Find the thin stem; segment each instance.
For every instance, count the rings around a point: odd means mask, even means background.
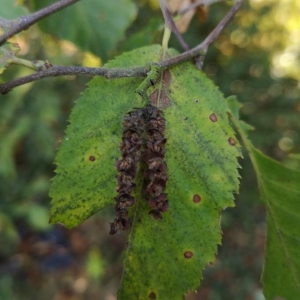
[[[165,26],[166,26],[171,29],[176,36],[184,50],[186,51],[190,49],[189,48],[182,36],[178,30],[176,26],[165,1],[166,0],[159,0],[160,5],[164,18],[165,22]]]
[[[56,12],[61,10],[66,7],[71,5],[79,1],[80,0],[62,0],[53,4],[34,13],[29,15],[30,16],[21,16],[19,21],[16,26],[13,27],[7,31],[1,36],[0,37],[0,46],[4,43],[11,37],[24,30],[27,30],[30,26],[34,24],[40,20]]]
[[[171,34],[171,29],[169,27],[165,26],[164,28],[164,32],[162,42],[163,53],[162,60],[164,60],[165,59],[168,48],[168,44]]]
[[[140,67],[136,67],[127,69],[109,68],[99,68],[77,67],[54,66],[47,70],[40,71],[36,73],[16,79],[6,83],[0,84],[0,94],[6,93],[15,87],[47,77],[53,77],[65,75],[80,75],[99,76],[103,76],[109,79],[111,78],[130,77],[146,77],[148,72],[150,71],[150,65]],[[159,68],[169,68],[180,63],[191,59],[205,53],[210,45],[214,42],[225,27],[230,21],[239,9],[244,0],[238,0],[226,15],[204,41],[196,47],[179,55],[163,61],[153,64],[154,65]]]
[[[33,70],[36,71],[38,70],[38,68],[34,62],[23,59],[16,57],[14,57],[12,58],[10,63],[13,64],[21,65]]]

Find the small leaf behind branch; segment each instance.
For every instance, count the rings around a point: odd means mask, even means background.
[[[21,1],[1,0],[1,18],[4,18],[9,20],[13,22],[7,27],[8,26],[4,26],[6,30],[7,29],[12,28],[9,26],[15,26],[18,22],[18,20],[10,20],[21,16],[23,16],[28,14],[28,10],[22,5],[19,3],[15,3],[17,2],[21,2]],[[1,21],[0,23],[1,25]]]
[[[19,44],[6,42],[5,44],[0,47],[0,74],[2,74],[8,67],[12,62],[15,57],[15,56],[20,50]]]
[[[248,125],[238,119],[238,109],[241,105],[236,101],[234,97],[229,97],[228,102],[232,116],[232,120],[239,132],[241,136],[249,154],[256,173],[261,197],[267,209],[267,232],[266,249],[265,253],[266,257],[262,279],[264,286],[264,293],[267,300],[280,299],[299,299],[300,295],[300,260],[299,256],[300,242],[300,172],[285,167],[273,160],[267,157],[254,147],[247,137]]]

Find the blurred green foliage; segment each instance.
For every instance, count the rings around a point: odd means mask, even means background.
[[[0,97],[0,299],[114,299],[121,275],[121,254],[127,235],[112,238],[108,236],[107,220],[113,215],[113,209],[102,211],[102,218],[95,216],[75,230],[67,231],[60,227],[47,225],[49,202],[48,191],[54,168],[54,157],[64,133],[70,111],[89,79],[82,77],[51,78],[17,88],[6,95]],[[205,59],[204,70],[226,96],[236,94],[243,105],[242,118],[257,129],[249,136],[254,144],[265,153],[289,166],[300,168],[300,160],[288,155],[300,151],[300,128],[299,39],[299,1],[249,0],[244,3],[242,9],[210,49]],[[249,161],[245,153],[241,173],[242,178],[240,194],[237,198],[236,208],[226,209],[222,217],[223,243],[213,269],[209,265],[204,273],[204,280],[197,294],[188,294],[187,299],[247,299],[263,300],[259,283],[264,249],[264,210],[259,201],[254,174]],[[66,41],[62,41],[43,32],[43,27],[35,26],[13,38],[21,46],[20,57],[30,60],[40,59],[49,61],[54,64],[99,66],[100,60],[90,53],[81,51],[79,46]],[[101,57],[102,61],[128,50],[161,41],[163,20],[159,11],[151,8],[146,0],[134,1],[137,12],[135,20],[131,17],[131,23],[124,36],[119,35],[113,48]],[[209,8],[207,21],[202,24],[195,15],[184,37],[191,47],[201,42],[220,20],[230,6],[227,2],[214,4]],[[15,6],[14,1],[2,0],[0,16],[6,18],[14,18],[27,11],[23,6]],[[11,66],[2,74],[1,81],[6,81],[30,73],[21,66]],[[92,23],[87,25],[86,30],[109,31]],[[19,1],[32,10],[34,2],[29,0]],[[170,45],[180,50],[178,43],[173,36]],[[97,270],[90,269],[93,263],[104,266]],[[95,280],[88,280],[89,276]]]
[[[61,11],[52,16],[41,21],[40,24],[42,30],[57,37],[69,40],[82,49],[93,52],[104,60],[108,58],[110,53],[114,50],[117,43],[124,35],[126,29],[136,17],[137,10],[135,4],[130,0],[87,0],[76,3],[67,9]],[[50,0],[32,0],[33,4],[32,9],[38,10],[54,2]]]

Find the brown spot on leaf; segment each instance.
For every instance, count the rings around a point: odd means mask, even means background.
[[[209,117],[212,122],[217,122],[217,117],[214,113],[209,116]]]
[[[237,144],[236,143],[235,138],[234,140],[231,136],[228,140],[229,144],[233,146]]]
[[[196,194],[193,196],[193,201],[194,203],[198,203],[202,200],[201,199],[200,195]]]
[[[199,103],[199,100],[197,99],[195,99],[195,103]]]
[[[193,254],[194,253],[190,251],[186,251],[185,253],[184,251],[184,256],[187,260],[188,259],[192,258]]]
[[[90,156],[89,159],[89,160],[93,162],[94,160],[95,162],[95,157],[94,156]]]
[[[149,295],[149,298],[152,299],[156,299],[156,294],[153,292],[152,291]]]

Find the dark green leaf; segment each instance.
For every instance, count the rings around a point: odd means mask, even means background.
[[[267,208],[267,228],[266,257],[262,279],[264,286],[264,293],[267,300],[280,299],[298,299],[300,294],[300,261],[299,257],[300,237],[300,211],[299,207],[300,201],[300,172],[284,167],[277,162],[265,156],[253,146],[247,137],[247,128],[244,122],[239,121],[237,110],[238,105],[236,100],[231,97],[228,102],[232,112],[233,121],[239,132],[244,142],[249,154],[257,176],[261,197]]]
[[[123,36],[126,29],[134,19],[137,12],[135,6],[131,0],[83,0],[47,18],[40,23],[41,27],[44,31],[60,38],[69,40],[79,46],[81,49],[93,52],[101,57],[104,61],[114,49],[117,43]],[[53,1],[45,0],[34,0],[35,8],[39,9],[53,3]]]
[[[122,45],[122,50],[124,51],[128,51],[141,47],[153,44],[154,41],[157,36],[160,29],[163,29],[163,25],[162,20],[161,18],[151,18],[146,26],[139,28],[140,30],[131,35],[128,39],[126,39]]]

